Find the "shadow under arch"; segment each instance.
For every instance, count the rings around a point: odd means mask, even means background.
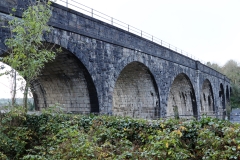
[[[192,84],[188,76],[184,73],[180,73],[175,77],[173,82],[172,82],[168,96],[167,109],[167,117],[173,117],[178,118],[183,117],[181,118],[186,118],[194,116],[196,119],[198,115],[196,98],[194,89]]]
[[[92,78],[90,74],[85,66],[80,59],[76,57],[73,53],[66,49],[60,46],[62,50],[62,52],[57,54],[55,60],[46,64],[42,70],[40,74],[35,80],[31,82],[31,89],[33,94],[36,110],[41,110],[41,108],[45,108],[57,103],[64,107],[65,112],[78,112],[80,113],[99,112],[99,105],[97,92]],[[56,48],[59,46],[54,44]]]
[[[214,101],[214,96],[212,87],[211,82],[207,79],[205,79],[202,85],[200,96],[200,100],[201,106],[200,112],[201,114],[205,114],[211,116],[215,115],[215,110],[216,112]]]
[[[227,104],[231,103],[230,102],[230,97],[229,88],[227,84],[226,89],[226,96]]]
[[[117,78],[114,86],[113,97],[113,106],[112,110],[114,115],[124,116],[128,116],[138,118],[143,118],[154,119],[159,117],[160,111],[159,94],[157,85],[155,80],[152,74],[147,66],[142,63],[137,61],[133,61],[126,65],[122,70]]]
[[[224,88],[222,83],[220,83],[220,88],[219,92],[220,104],[221,105],[219,109],[220,111],[220,113],[221,111],[223,115],[223,119],[225,117],[226,113],[225,98],[225,95]]]

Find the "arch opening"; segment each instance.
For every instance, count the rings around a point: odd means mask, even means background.
[[[214,100],[212,87],[210,81],[207,79],[206,79],[203,84],[202,87],[200,97],[201,108],[200,113],[203,114],[210,116],[214,116],[215,115],[215,111]]]
[[[226,115],[225,97],[224,88],[222,82],[220,85],[219,95],[220,105],[219,109],[220,115],[221,113],[224,119]]]
[[[193,117],[191,116],[197,117],[197,106],[195,94],[192,84],[190,80],[186,74],[180,73],[182,74],[177,75],[174,80],[171,86],[170,91],[168,95],[167,112],[167,117],[173,117],[178,118],[183,117],[181,118],[186,118]]]
[[[0,109],[1,111],[1,107],[5,106],[14,105],[23,105],[23,90],[25,86],[25,79],[20,75],[18,71],[17,71],[13,68],[7,64],[0,62],[0,74],[2,74],[0,77],[0,97],[1,101],[0,105]],[[32,96],[31,91],[30,91],[28,95],[28,108],[29,110],[33,110],[34,108]]]
[[[227,84],[226,89],[226,96],[227,104],[231,103],[230,102],[230,99],[229,88]]]
[[[232,87],[230,87],[230,96],[234,95],[233,94]]]
[[[39,76],[35,80],[31,82],[31,89],[33,94],[36,110],[40,110],[44,108],[58,104],[62,107],[65,112],[89,113],[92,112],[99,112],[99,107],[98,98],[95,86],[91,77],[88,71],[81,61],[73,54],[66,49],[62,48],[62,52],[58,53],[54,61],[47,63]]]
[[[154,78],[148,68],[143,64],[139,62],[132,62],[126,66],[121,72],[115,84],[113,95],[113,114],[121,116],[128,116],[136,118],[154,119],[159,117],[160,112],[159,95],[156,82],[155,82]]]

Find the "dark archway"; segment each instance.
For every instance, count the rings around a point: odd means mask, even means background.
[[[225,94],[223,85],[221,82],[220,87],[219,96],[220,102],[219,113],[220,111],[224,118],[226,114],[225,98]]]
[[[232,87],[230,87],[230,98],[232,96],[233,92],[232,91]]]
[[[62,52],[58,54],[53,62],[46,64],[40,75],[31,83],[31,89],[33,93],[36,109],[37,110],[42,110],[40,109],[55,105],[57,102],[62,107],[63,107],[66,112],[77,112],[82,113],[99,112],[99,107],[98,98],[95,86],[91,77],[88,71],[81,61],[73,54],[66,49],[62,48]]]
[[[230,102],[230,97],[229,88],[227,84],[226,89],[226,98],[228,105]]]
[[[200,97],[201,107],[200,112],[201,114],[210,115],[208,116],[213,115],[211,116],[215,115],[215,111],[214,98],[213,93],[212,86],[209,80],[207,79],[206,79],[203,84],[202,87]]]
[[[128,116],[138,118],[144,118],[153,119],[159,117],[160,112],[159,99],[159,94],[155,80],[152,75],[148,68],[143,64],[139,62],[132,62],[123,68],[115,84],[113,95],[113,115]]]
[[[171,86],[170,91],[168,95],[167,112],[167,117],[174,117],[178,118],[181,117],[185,118],[195,116],[196,118],[198,114],[197,111],[197,106],[195,92],[191,82],[187,75],[183,73],[182,73],[178,75],[177,75],[173,82]]]

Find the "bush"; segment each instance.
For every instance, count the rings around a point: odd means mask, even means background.
[[[27,160],[34,159],[86,159],[138,159],[142,160],[151,159],[234,159],[240,159],[240,128],[239,124],[233,124],[226,121],[205,117],[199,121],[195,120],[186,120],[182,119],[178,120],[173,119],[165,120],[151,121],[109,116],[100,116],[88,115],[90,116],[77,115],[57,114],[46,112],[40,115],[29,115],[21,114],[16,110],[5,114],[1,120],[0,135],[1,142],[0,147],[0,159],[23,159]]]

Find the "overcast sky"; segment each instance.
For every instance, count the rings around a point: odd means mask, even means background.
[[[73,0],[82,4],[99,11],[146,32],[167,42],[187,52],[197,58],[206,62],[210,61],[223,66],[228,60],[232,59],[238,62],[240,62],[240,16],[240,0],[100,0]],[[0,97],[10,97],[9,88],[10,81],[3,77],[0,77]],[[61,3],[62,0],[57,0],[57,3]],[[72,4],[72,0],[68,0]]]
[[[233,59],[240,62],[240,18],[240,0],[117,0],[78,0],[76,1],[115,18],[153,35],[185,51],[206,62],[208,61],[217,63],[221,65],[225,64],[226,61]],[[68,0],[71,4],[73,0]],[[60,3],[61,0],[56,1]]]

